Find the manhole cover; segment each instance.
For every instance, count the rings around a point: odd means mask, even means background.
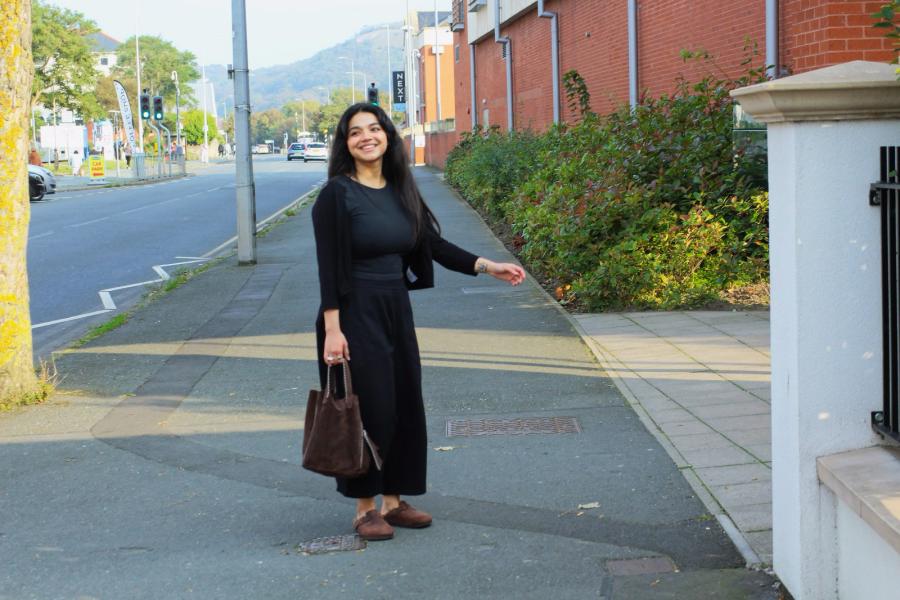
[[[360,550],[366,548],[366,542],[357,535],[343,535],[320,538],[299,544],[297,549],[300,553],[308,555]]]
[[[646,558],[617,560],[607,561],[606,566],[609,573],[615,576],[623,576],[649,574],[666,573],[677,572],[678,570],[672,561],[667,557],[648,557]]]
[[[581,429],[575,417],[537,417],[535,418],[500,419],[464,420],[447,420],[446,433],[447,437],[493,435],[545,434],[581,433]]]

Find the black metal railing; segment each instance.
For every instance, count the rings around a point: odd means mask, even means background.
[[[872,427],[877,433],[900,442],[900,430],[898,420],[900,412],[900,177],[900,147],[880,147],[880,181],[871,184],[869,198],[870,205],[880,207],[881,215],[882,302],[883,325],[883,410],[871,412]]]

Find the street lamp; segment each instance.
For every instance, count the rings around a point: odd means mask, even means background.
[[[176,147],[182,147],[180,136],[181,134],[180,117],[180,89],[177,71],[173,70],[171,73],[171,79],[174,83],[176,91]]]
[[[354,59],[342,56],[336,58],[339,60],[346,60],[350,61],[351,65],[351,72],[350,70],[351,78],[352,100],[351,104],[355,104],[355,72],[355,64]]]

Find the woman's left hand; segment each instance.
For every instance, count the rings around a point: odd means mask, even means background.
[[[500,280],[509,282],[511,285],[516,286],[522,283],[525,279],[525,271],[518,265],[511,263],[497,263],[483,259],[487,264],[487,273]]]

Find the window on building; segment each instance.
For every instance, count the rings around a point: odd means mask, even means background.
[[[109,62],[109,61],[108,57],[101,57],[100,60],[100,64],[104,66],[107,66]]]
[[[455,62],[459,62],[460,58],[460,47],[457,43],[454,48],[454,56]]]

